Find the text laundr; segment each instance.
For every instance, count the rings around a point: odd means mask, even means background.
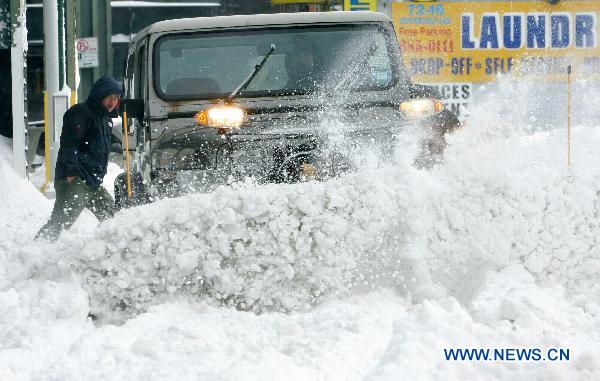
[[[479,23],[478,36],[474,34],[475,30],[474,17],[472,13],[463,13],[461,19],[461,43],[462,49],[519,49],[525,46],[529,49],[563,49],[571,47],[580,48],[595,48],[598,44],[597,18],[595,13],[584,12],[572,14],[567,12],[549,13],[511,13],[507,14],[489,13],[483,14]]]

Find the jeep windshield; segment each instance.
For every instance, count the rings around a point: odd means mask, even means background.
[[[398,67],[397,47],[393,46],[393,30],[378,24],[351,25],[299,26],[285,28],[249,29],[222,32],[201,32],[181,34],[169,34],[157,40],[154,51],[155,77],[155,89],[160,98],[167,100],[188,100],[224,98],[237,88],[274,45],[275,51],[243,93],[242,97],[263,97],[267,96],[305,94],[333,89],[354,66],[360,65],[345,91],[368,91],[385,90],[395,85],[401,74]],[[366,52],[372,52],[371,56],[366,57]]]

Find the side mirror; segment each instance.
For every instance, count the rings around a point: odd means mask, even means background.
[[[131,118],[143,118],[145,109],[144,101],[141,99],[123,99],[121,103],[121,112],[127,112],[127,116]]]
[[[418,84],[410,84],[409,89],[409,95],[410,99],[421,99],[426,98],[437,99],[441,99],[441,95],[437,89],[433,86],[430,86]]]

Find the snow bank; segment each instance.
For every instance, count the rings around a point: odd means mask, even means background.
[[[600,337],[598,333],[598,311],[585,310],[566,301],[564,291],[560,286],[547,288],[536,285],[533,277],[521,265],[512,265],[492,274],[488,274],[483,285],[473,290],[474,295],[469,304],[463,305],[454,298],[441,298],[434,301],[430,299],[416,305],[395,319],[392,337],[385,353],[377,366],[373,368],[365,380],[397,380],[400,373],[405,379],[450,380],[495,379],[502,380],[534,380],[559,379],[581,380],[596,379],[600,373],[600,355],[597,350]],[[551,362],[539,361],[446,361],[444,350],[459,348],[500,350],[511,349],[527,350],[537,348],[544,359],[549,349],[569,349],[570,361]]]
[[[43,215],[50,212],[51,206],[41,193],[35,189],[33,185],[26,180],[19,177],[13,170],[10,140],[0,141],[0,228],[3,238],[0,242],[0,290],[16,282],[27,280],[32,273],[32,263],[25,257],[21,257],[19,248],[31,244],[31,239],[42,224]]]
[[[17,380],[40,379],[40,373],[52,364],[56,363],[69,348],[92,324],[87,318],[89,308],[86,293],[77,285],[72,283],[32,280],[15,284],[0,293],[0,353],[0,380]]]
[[[329,182],[288,185],[243,186],[222,189],[210,194],[192,195],[122,212],[83,243],[78,236],[64,235],[66,255],[76,260],[73,264],[89,291],[94,307],[101,311],[118,306],[134,314],[172,294],[192,294],[217,305],[230,305],[259,312],[269,310],[284,311],[305,309],[325,296],[348,293],[354,289],[386,284],[418,300],[449,295],[468,305],[475,291],[485,283],[488,276],[515,262],[523,265],[541,285],[564,285],[566,293],[580,299],[583,306],[587,296],[600,297],[598,248],[600,203],[596,194],[600,188],[599,168],[590,161],[600,140],[600,129],[579,127],[574,130],[576,147],[573,166],[569,171],[565,164],[564,131],[528,133],[502,130],[499,136],[492,126],[477,129],[472,125],[452,138],[445,164],[429,172],[415,171],[407,161],[370,173],[355,174]]]
[[[260,312],[266,310],[287,311],[307,308],[325,294],[346,292],[358,280],[356,271],[366,259],[387,255],[383,245],[395,244],[400,250],[404,227],[394,221],[401,221],[399,200],[386,188],[352,178],[336,182],[293,185],[270,185],[259,187],[222,188],[209,195],[193,195],[123,212],[109,223],[103,225],[88,243],[66,236],[70,252],[82,262],[74,265],[83,272],[93,301],[114,307],[120,304],[135,313],[160,298],[161,294],[190,293],[217,303]]]
[[[266,185],[242,184],[220,188],[211,194],[195,194],[121,212],[116,217],[82,239],[79,231],[65,233],[57,246],[36,247],[44,257],[53,258],[58,247],[62,257],[49,263],[58,274],[74,273],[90,295],[93,312],[101,314],[118,309],[130,317],[177,294],[191,294],[214,305],[226,305],[255,312],[304,310],[327,297],[380,286],[392,287],[416,300],[450,295],[467,305],[488,276],[515,262],[523,265],[541,285],[563,285],[567,294],[578,298],[583,306],[587,296],[600,297],[598,278],[599,202],[600,176],[597,164],[590,161],[600,140],[598,128],[580,126],[574,129],[574,165],[567,170],[564,130],[540,130],[519,120],[519,111],[528,109],[524,90],[502,82],[503,92],[482,102],[465,129],[451,136],[445,163],[428,172],[412,169],[410,156],[400,152],[394,165],[368,170],[324,183],[313,182],[290,185]],[[509,103],[517,102],[514,114],[505,114]]]
[[[600,218],[600,163],[595,159],[600,141],[600,128],[579,123],[573,130],[573,166],[566,168],[565,129],[553,129],[524,117],[527,99],[511,84],[500,84],[501,91],[472,109],[468,127],[451,137],[445,162],[429,172],[412,169],[409,156],[399,152],[395,163],[322,183],[259,186],[245,183],[208,194],[195,194],[124,211],[102,225],[84,219],[55,244],[32,243],[30,239],[49,214],[49,202],[39,199],[40,210],[32,211],[38,192],[16,176],[0,158],[0,210],[15,213],[13,218],[0,217],[0,227],[9,235],[0,245],[0,317],[0,366],[0,379],[92,379],[119,378],[156,379],[168,377],[219,379],[396,379],[398,375],[418,379],[600,379],[600,360],[597,350],[600,339]],[[564,363],[505,363],[449,362],[444,359],[443,348],[571,348],[572,360]],[[84,317],[88,310],[122,324],[95,327]],[[40,361],[35,367],[23,366],[30,357]],[[301,311],[287,315],[272,311]],[[221,307],[230,306],[260,314]]]
[[[182,300],[169,302],[153,307],[146,313],[120,327],[104,326],[88,332],[72,345],[61,361],[46,368],[42,379],[74,380],[83,378],[95,380],[110,379],[146,379],[261,380],[269,379],[306,380],[362,379],[385,351],[392,329],[393,317],[403,312],[405,302],[388,292],[364,297],[353,297],[316,308],[308,314],[269,314],[261,315],[214,307]]]

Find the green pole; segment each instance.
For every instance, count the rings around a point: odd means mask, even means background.
[[[11,14],[10,10],[11,10],[12,1],[10,2],[3,1],[0,7],[0,22],[4,23],[4,25],[11,25]],[[6,27],[0,30],[0,49],[9,49],[11,46],[11,36],[12,36],[10,27]]]
[[[59,75],[59,89],[60,91],[65,83],[65,48],[63,43],[64,39],[64,24],[65,20],[64,13],[64,0],[57,0],[58,22],[58,51],[59,65],[58,69]]]
[[[111,0],[105,0],[104,8],[105,16],[105,32],[105,40],[106,44],[105,48],[106,56],[106,65],[104,74],[113,75],[113,61],[112,38],[112,15]]]
[[[76,13],[77,17],[76,32],[78,38],[89,37],[93,37],[92,23],[93,25],[92,12],[92,1],[88,0],[76,0],[77,6]],[[80,69],[79,70],[80,83],[78,89],[78,99],[85,99],[89,93],[93,80],[93,74],[92,69]]]
[[[93,11],[93,35],[98,38],[99,66],[94,69],[94,79],[97,79],[105,74],[112,75],[112,29],[111,20],[112,22],[110,0],[92,0]]]
[[[93,82],[101,76],[107,74],[112,75],[112,22],[110,0],[77,0],[78,4],[77,33],[78,37],[96,37],[98,41],[99,66],[95,68],[88,68],[80,69],[80,85],[78,91],[79,99],[85,99],[89,93]]]
[[[73,92],[77,91],[76,80],[76,71],[75,32],[75,26],[76,4],[75,0],[65,0],[65,37],[66,65],[66,82],[72,92],[72,101],[76,100],[75,99]]]

